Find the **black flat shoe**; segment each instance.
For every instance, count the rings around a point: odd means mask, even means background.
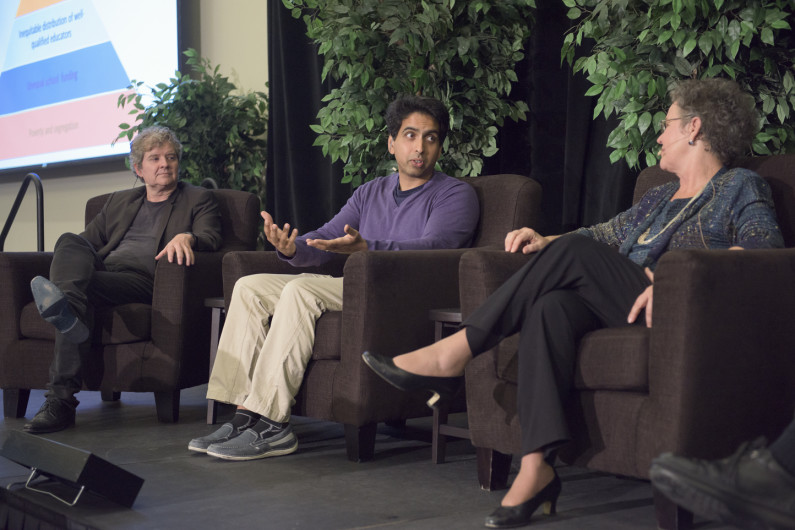
[[[451,377],[444,377],[424,376],[410,373],[396,366],[392,358],[385,357],[365,351],[362,355],[364,362],[378,375],[393,386],[403,391],[424,390],[431,391],[434,395],[426,402],[429,407],[434,408],[440,399],[448,400],[455,396],[460,388],[463,381],[463,376]]]
[[[543,506],[543,513],[546,515],[554,515],[556,511],[556,504],[562,488],[560,478],[555,474],[554,479],[531,499],[519,505],[509,507],[501,506],[485,518],[485,526],[489,528],[510,528],[522,526],[529,524],[532,516],[539,506]]]

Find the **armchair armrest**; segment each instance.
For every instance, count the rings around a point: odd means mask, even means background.
[[[209,297],[221,296],[223,287],[221,271],[224,252],[195,252],[196,263],[188,267],[162,259],[158,262],[155,273],[152,306],[152,327],[151,336],[152,344],[163,359],[164,364],[158,367],[160,379],[175,381],[199,381],[194,384],[206,382],[208,372],[209,332],[210,313],[204,305],[204,300]],[[165,370],[174,370],[171,378],[164,374]]]
[[[639,447],[648,448],[648,454],[639,456],[647,461],[664,450],[672,450],[696,457],[713,458],[727,455],[744,439],[761,434],[775,437],[791,419],[795,402],[795,303],[795,249],[738,251],[673,251],[662,257],[655,274],[653,325],[650,332],[649,399],[638,419]],[[670,426],[664,438],[659,436],[661,429],[650,428],[661,423]]]
[[[263,273],[278,274],[293,274],[308,273],[325,274],[337,277],[342,276],[344,264],[349,256],[336,254],[331,260],[322,266],[310,267],[294,267],[287,262],[279,258],[275,251],[234,251],[226,254],[223,261],[223,293],[227,308],[230,302],[234,286],[238,279],[244,276]]]
[[[48,277],[50,265],[52,258],[52,252],[0,252],[0,320],[4,323],[0,328],[0,349],[10,342],[19,338],[19,325],[22,307],[34,300],[29,286],[32,278],[38,275]]]
[[[430,309],[458,307],[458,262],[465,249],[452,250],[394,251],[372,251],[355,253],[348,258],[344,270],[343,311],[340,367],[335,373],[335,391],[334,416],[344,423],[361,424],[372,421],[392,405],[397,412],[407,397],[382,382],[364,364],[361,358],[362,351],[369,350],[392,356],[429,344],[433,341],[433,324],[427,315]],[[354,412],[358,417],[345,417],[352,407],[344,407],[346,403],[365,404]]]
[[[461,286],[460,299],[462,311],[462,318],[466,318],[478,307],[533,256],[519,253],[510,253],[503,250],[494,248],[495,249],[473,249],[468,251],[462,256],[459,267],[460,282]]]

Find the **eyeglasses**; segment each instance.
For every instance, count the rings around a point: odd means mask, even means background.
[[[689,115],[685,115],[678,118],[665,119],[661,120],[660,125],[660,133],[663,133],[666,129],[668,125],[668,121],[669,122],[686,119],[694,117],[694,115],[690,114]]]

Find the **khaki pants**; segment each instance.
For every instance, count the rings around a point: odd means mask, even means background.
[[[338,311],[342,309],[343,278],[312,274],[288,275],[258,274],[241,278],[236,282],[218,347],[217,355],[208,386],[207,398],[238,405],[279,422],[288,422],[295,395],[299,389],[312,352],[315,335],[315,323],[324,311]]]

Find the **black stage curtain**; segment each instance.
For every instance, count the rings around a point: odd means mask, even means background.
[[[484,174],[513,173],[530,175],[543,186],[542,225],[536,228],[543,234],[556,234],[604,221],[630,206],[637,172],[631,171],[625,163],[610,164],[606,142],[613,125],[602,118],[592,119],[595,98],[583,96],[589,87],[587,80],[581,75],[572,75],[569,65],[561,62],[560,53],[565,33],[570,25],[563,2],[537,2],[536,22],[523,63],[516,68],[520,82],[512,94],[527,101],[530,111],[527,122],[506,122],[500,132],[499,142],[500,152],[484,164]]]
[[[538,2],[537,21],[523,62],[516,69],[520,80],[511,96],[524,99],[531,109],[527,121],[518,123],[507,121],[499,132],[498,154],[485,160],[483,174],[514,173],[532,176],[543,186],[542,223],[537,229],[543,234],[555,234],[607,220],[630,205],[637,172],[629,170],[625,163],[610,164],[606,141],[612,125],[602,118],[592,119],[594,99],[583,96],[589,85],[581,75],[571,75],[569,66],[560,62],[561,43],[569,24],[562,2]],[[342,174],[341,167],[333,167],[318,148],[310,147],[315,137],[308,125],[314,121],[322,98],[329,88],[320,84],[321,60],[307,37],[303,21],[293,18],[280,2],[270,0],[268,17],[269,45],[270,110],[267,206],[279,222],[292,222],[303,232],[313,229],[332,217],[350,194],[350,188],[339,184]]]
[[[312,146],[316,135],[308,126],[315,121],[323,96],[331,89],[328,83],[321,84],[322,58],[318,56],[316,47],[305,34],[305,23],[300,19],[295,19],[279,0],[269,0],[267,24],[268,34],[269,93],[268,154],[265,207],[278,224],[289,223],[303,233],[315,229],[330,219],[342,207],[352,191],[350,185],[340,184],[343,174],[341,164],[331,164],[329,158],[322,156],[321,148]]]

